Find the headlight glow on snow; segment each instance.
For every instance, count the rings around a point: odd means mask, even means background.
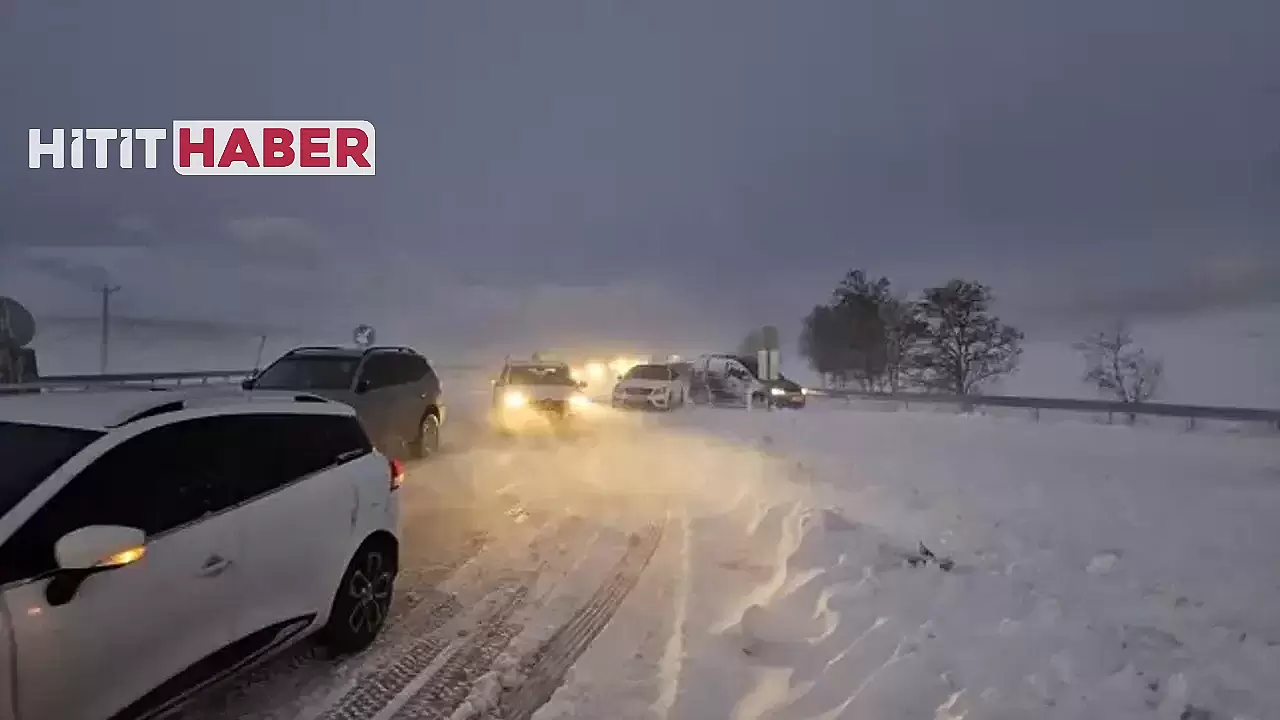
[[[504,397],[504,403],[507,408],[514,409],[524,407],[528,402],[528,398],[524,393],[517,391],[508,391]]]
[[[578,408],[584,408],[590,405],[590,400],[585,395],[575,394],[570,397],[569,401],[571,406]]]
[[[601,363],[593,362],[587,364],[586,369],[589,378],[594,379],[600,379],[604,377],[606,367]]]

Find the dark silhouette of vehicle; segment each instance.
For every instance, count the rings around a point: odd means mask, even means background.
[[[424,458],[439,451],[445,412],[441,382],[426,358],[412,348],[395,346],[375,346],[367,348],[347,348],[336,346],[296,347],[244,383],[246,390],[291,390],[311,393],[352,406],[377,448],[391,457]]]

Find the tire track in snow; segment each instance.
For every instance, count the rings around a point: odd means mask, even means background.
[[[543,526],[526,545],[537,565],[525,570],[506,568],[494,576],[486,577],[486,570],[476,557],[476,577],[461,580],[466,599],[449,593],[446,608],[438,612],[433,608],[420,626],[416,627],[406,642],[400,643],[385,661],[331,693],[323,704],[299,716],[299,720],[363,720],[384,715],[407,700],[402,694],[420,684],[437,671],[433,666],[451,646],[445,631],[451,629],[466,636],[475,636],[477,627],[486,628],[495,616],[508,617],[528,595],[530,586],[545,569],[547,563],[539,558],[546,552],[564,546],[585,528],[580,519],[570,517],[551,525]],[[504,597],[484,614],[467,619],[467,625],[455,628],[452,622],[466,607],[491,597],[496,593]],[[449,580],[457,580],[462,573],[455,573]]]
[[[538,709],[548,701],[563,682],[567,672],[608,623],[639,580],[661,542],[665,526],[665,522],[652,525],[641,532],[632,535],[626,552],[588,601],[544,643],[522,663],[521,680],[518,685],[502,693],[498,699],[498,716],[506,720],[529,720]]]

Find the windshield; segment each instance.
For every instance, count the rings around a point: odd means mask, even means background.
[[[254,389],[298,390],[345,390],[351,387],[360,358],[337,356],[292,356],[281,359],[266,369],[254,382]]]
[[[659,365],[640,365],[634,367],[625,374],[624,379],[647,380],[670,380],[670,372],[667,367]]]
[[[545,366],[517,366],[509,368],[509,383],[520,385],[552,385],[577,386],[577,381],[572,377],[570,367],[559,365],[547,365]]]
[[[0,516],[4,515],[60,466],[103,434],[88,430],[0,422],[0,485]]]

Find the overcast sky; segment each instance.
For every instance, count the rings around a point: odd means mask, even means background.
[[[733,342],[757,320],[793,325],[853,265],[890,275],[907,291],[960,274],[993,284],[1005,312],[1039,332],[1081,315],[1191,313],[1214,305],[1249,306],[1280,300],[1280,2],[1265,0],[926,1],[792,0],[306,2],[10,1],[0,9],[0,292],[17,296],[47,314],[93,314],[92,287],[106,277],[126,288],[116,296],[120,313],[322,328],[370,322],[390,332],[486,342],[498,335],[547,344],[615,339]],[[27,170],[28,127],[167,127],[173,119],[368,119],[378,128],[378,174],[371,178],[194,178],[161,171]]]

